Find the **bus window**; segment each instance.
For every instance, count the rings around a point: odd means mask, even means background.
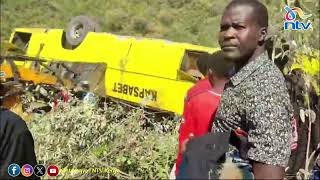
[[[178,71],[178,79],[192,81],[192,82],[196,82],[198,80],[203,78],[206,74],[206,58],[208,53],[207,52],[191,51],[186,50],[184,56],[179,70]]]

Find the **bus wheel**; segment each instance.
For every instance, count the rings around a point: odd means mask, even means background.
[[[71,20],[67,27],[65,35],[66,35],[66,43],[74,47],[79,45],[83,41],[86,36],[88,32],[99,32],[100,30],[100,26],[94,21],[90,18],[86,16],[80,15],[82,16],[77,16],[71,19]]]

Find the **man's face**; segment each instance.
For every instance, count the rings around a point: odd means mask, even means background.
[[[235,61],[244,60],[248,60],[253,54],[258,45],[260,34],[260,27],[254,19],[257,14],[254,14],[253,8],[249,6],[244,5],[235,6],[230,8],[225,11],[221,20],[219,38],[219,43],[225,58]]]

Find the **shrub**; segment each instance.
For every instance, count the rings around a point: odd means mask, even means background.
[[[61,169],[113,168],[117,173],[87,172],[82,172],[78,171],[70,172],[62,172],[58,178],[109,178],[113,176],[120,179],[127,178],[167,178],[175,160],[177,149],[177,132],[178,120],[163,119],[162,121],[152,120],[152,126],[147,125],[151,120],[141,108],[127,110],[118,104],[107,103],[102,109],[95,106],[76,101],[71,102],[73,103],[60,105],[58,109],[45,115],[37,115],[33,121],[28,124],[35,140],[35,147],[38,162],[46,165],[55,164]]]

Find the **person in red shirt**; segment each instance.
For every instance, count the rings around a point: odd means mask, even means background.
[[[178,175],[180,166],[182,162],[182,154],[185,150],[186,144],[191,137],[198,137],[203,135],[211,131],[212,120],[212,116],[215,116],[225,84],[233,71],[233,67],[232,63],[224,60],[220,50],[213,54],[208,54],[205,59],[198,58],[201,60],[205,60],[207,63],[207,76],[203,80],[199,80],[195,85],[188,90],[185,100],[184,110],[179,132],[179,139],[178,156],[176,162],[176,169],[175,174]]]

